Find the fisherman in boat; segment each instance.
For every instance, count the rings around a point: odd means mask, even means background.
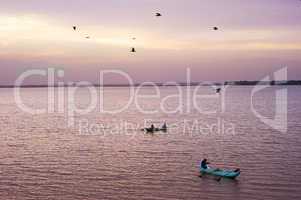
[[[153,133],[155,130],[155,126],[152,124],[150,128],[145,128],[146,132]]]
[[[153,123],[150,128],[151,131],[155,131],[155,127]]]
[[[167,131],[167,126],[165,122],[161,128],[156,128],[153,123],[150,128],[146,128],[142,129],[143,131],[150,132],[151,133],[160,131],[165,132]]]
[[[167,131],[167,124],[165,122],[161,128],[162,131]]]
[[[208,169],[209,168],[208,164],[210,164],[207,160],[206,158],[202,160],[201,163],[201,167],[200,165],[201,169]]]

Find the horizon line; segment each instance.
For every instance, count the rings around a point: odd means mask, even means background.
[[[182,82],[176,82],[173,84],[169,83],[167,84],[163,83],[159,83],[149,84],[140,83],[128,84],[103,84],[105,85],[96,84],[90,83],[92,84],[79,84],[79,82],[73,82],[61,85],[59,84],[52,85],[42,84],[28,84],[19,86],[17,85],[0,85],[0,88],[36,88],[57,87],[110,87],[137,87],[142,85],[145,87],[150,87],[155,85],[159,87],[163,87],[182,86],[180,87],[189,86],[211,86],[215,85],[216,86],[235,85],[239,86],[258,85],[301,85],[301,80],[293,80],[273,81],[275,80],[269,81],[249,81],[243,80],[245,81],[236,81],[214,82],[205,81],[197,82],[186,83]]]

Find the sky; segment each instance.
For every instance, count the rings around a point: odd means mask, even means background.
[[[100,70],[121,70],[129,74],[135,82],[154,81],[158,82],[177,81],[185,81],[187,67],[192,71],[192,81],[259,80],[281,68],[288,67],[288,79],[301,79],[301,1],[297,0],[109,0],[72,0],[68,1],[56,0],[0,0],[0,85],[13,84],[22,72],[31,69],[45,69],[51,67],[65,70],[64,81],[81,81],[98,82]],[[42,83],[44,79],[34,77],[27,81],[34,84]],[[120,77],[111,77],[106,83],[120,83]],[[156,12],[162,13],[162,17],[155,17]],[[136,53],[130,53],[132,47],[136,48]],[[72,26],[77,26],[77,31],[72,30]],[[219,27],[218,31],[212,30],[215,26]]]

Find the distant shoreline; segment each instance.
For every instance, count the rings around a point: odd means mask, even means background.
[[[293,85],[301,85],[301,80],[291,80],[287,81],[227,81],[223,83],[217,82],[194,82],[189,84],[185,83],[177,83],[177,86],[183,86],[181,87],[194,86],[213,86],[211,85],[220,86],[224,86],[228,85],[233,86],[245,86],[266,85],[284,86]],[[0,85],[0,88],[34,88],[63,87],[138,87],[142,85],[142,84],[136,84],[132,85],[126,84],[111,84],[101,85],[97,84],[87,85],[79,85],[76,83],[72,83],[74,84],[56,85],[51,85],[53,86],[45,85],[24,85],[20,86],[10,85]],[[167,87],[176,86],[175,84],[174,84],[155,83],[156,86],[161,87]],[[151,87],[154,85],[148,84],[150,85],[144,84],[143,85],[143,87]]]

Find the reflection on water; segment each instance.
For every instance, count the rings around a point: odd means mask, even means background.
[[[288,133],[284,134],[272,129],[254,116],[250,108],[250,99],[251,87],[232,87],[227,90],[225,113],[201,114],[193,109],[188,113],[168,114],[161,112],[148,115],[140,113],[133,105],[119,115],[101,114],[96,110],[86,115],[75,115],[75,127],[67,127],[66,113],[55,113],[39,115],[30,115],[21,111],[14,103],[11,89],[0,89],[0,153],[0,199],[129,199],[292,199],[301,198],[301,151],[299,134],[301,129],[301,93],[297,87],[289,87],[288,108]],[[223,179],[219,182],[212,177],[199,178],[198,163],[204,157],[208,158],[214,166],[222,168],[241,168],[242,173],[236,181]],[[276,87],[261,93],[255,100],[254,105],[263,116],[274,116],[274,94]],[[24,102],[28,105],[42,107],[47,104],[47,89],[25,89],[22,93]],[[127,88],[107,88],[105,92],[106,109],[121,105],[128,100]],[[146,134],[138,130],[144,126],[144,119],[159,125],[165,121],[171,126],[167,133]],[[92,133],[79,132],[78,125],[83,120],[88,120],[89,124],[100,126]],[[155,110],[161,102],[149,99],[141,101],[142,107]],[[87,90],[81,89],[77,95],[78,105],[87,105]],[[205,100],[200,103],[206,110],[214,110],[219,107],[218,102]],[[117,123],[124,122],[137,125],[124,128],[120,132],[112,131]],[[177,91],[173,88],[161,88],[162,95],[172,94]],[[178,102],[172,98],[168,103],[169,108],[176,107]],[[232,132],[217,132],[225,127],[231,128]],[[151,89],[145,89],[146,94]]]

